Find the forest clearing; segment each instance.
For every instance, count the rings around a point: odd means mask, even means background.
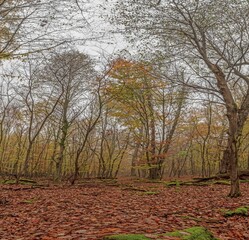
[[[248,220],[249,194],[249,0],[67,0],[0,0],[0,240],[151,240],[249,240]]]
[[[74,186],[58,185],[44,186],[14,185],[1,184],[0,201],[0,232],[1,240],[60,240],[85,239],[89,240],[102,239],[107,236],[119,234],[143,234],[149,239],[162,239],[175,240],[183,238],[163,236],[164,233],[199,226],[206,228],[213,234],[216,239],[225,240],[242,240],[249,239],[249,232],[248,228],[249,220],[247,215],[224,216],[225,211],[248,205],[249,201],[249,183],[242,183],[241,187],[244,194],[239,198],[227,198],[227,192],[230,186],[219,184],[210,184],[206,186],[176,186],[168,187],[165,182],[152,183],[147,180],[124,180],[117,181],[102,181],[98,180],[86,181]],[[191,238],[196,240],[205,238]]]

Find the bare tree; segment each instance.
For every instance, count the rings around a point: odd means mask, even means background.
[[[62,169],[66,147],[66,142],[70,128],[74,122],[87,108],[88,99],[90,96],[90,88],[97,75],[93,67],[93,62],[88,55],[75,51],[69,51],[65,52],[52,54],[51,58],[47,60],[46,65],[42,72],[42,77],[46,84],[54,90],[54,94],[61,97],[56,107],[52,117],[56,123],[58,130],[58,150],[57,155],[54,160],[56,165],[56,179],[60,180],[62,176]]]
[[[99,37],[96,30],[93,34],[90,24],[89,5],[85,2],[80,2],[72,0],[2,0],[0,3],[0,31],[1,35],[0,40],[0,59],[20,58],[29,54],[46,50],[50,50],[65,43],[69,44],[80,43],[84,43],[88,40],[92,40]]]
[[[50,89],[45,87],[44,83],[40,77],[40,66],[41,62],[34,64],[31,59],[24,64],[23,71],[19,73],[23,82],[21,86],[17,86],[15,90],[23,104],[22,108],[25,113],[26,118],[27,136],[27,147],[22,172],[26,175],[31,174],[30,164],[32,149],[37,138],[40,134],[45,124],[54,111],[61,98],[62,94],[57,95],[55,99],[54,94],[54,89]]]
[[[91,137],[102,115],[103,108],[106,103],[101,93],[102,87],[102,78],[97,78],[97,84],[93,87],[93,91],[91,92],[91,96],[89,96],[87,104],[88,106],[84,112],[77,120],[76,125],[77,132],[76,137],[77,141],[75,141],[75,154],[73,160],[74,160],[74,164],[72,176],[70,178],[71,184],[74,184],[77,179],[78,179],[80,171],[82,165],[82,154],[87,148],[91,148],[91,144],[88,144]],[[86,158],[85,160],[84,162],[86,162]]]

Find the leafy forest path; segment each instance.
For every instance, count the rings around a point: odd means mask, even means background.
[[[240,216],[224,217],[223,210],[249,205],[249,183],[241,184],[243,196],[239,198],[233,199],[226,197],[229,187],[225,185],[191,186],[181,186],[167,187],[162,183],[150,183],[134,181],[125,181],[116,183],[87,182],[74,186],[55,186],[35,188],[22,185],[0,185],[0,240],[18,240],[42,240],[101,239],[108,235],[124,233],[133,233],[158,234],[187,228],[195,226],[203,226],[213,233],[216,237],[222,240],[232,240],[249,239],[249,216]]]

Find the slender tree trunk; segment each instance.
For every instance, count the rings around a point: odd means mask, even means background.
[[[30,161],[30,157],[33,144],[29,144],[26,154],[24,163],[23,168],[23,172],[25,176],[28,176],[30,174],[29,169],[30,171],[29,167],[30,163],[29,165]]]
[[[131,165],[131,175],[132,177],[136,176],[136,170],[135,168],[137,164],[137,160],[139,148],[140,143],[138,141],[138,144],[137,142],[132,156]]]
[[[74,165],[74,171],[73,176],[71,182],[72,185],[74,185],[78,177],[80,168],[79,165],[79,163],[80,151],[77,151],[75,160]]]
[[[247,154],[247,170],[249,170],[249,151]]]
[[[157,161],[156,154],[156,134],[155,127],[154,112],[153,107],[150,101],[149,100],[149,105],[151,109],[150,108],[151,112],[150,127],[150,156],[151,154],[150,159],[151,167],[149,171],[149,178],[152,179],[156,179],[160,178],[160,169]]]
[[[169,132],[169,133],[165,139],[165,143],[162,149],[162,151],[163,157],[159,157],[158,161],[159,171],[161,178],[163,177],[162,174],[162,168],[164,161],[165,163],[166,156],[169,150],[172,140],[178,124],[184,104],[186,97],[186,91],[184,85],[179,94],[179,100],[177,104],[177,107],[172,126]]]
[[[62,135],[61,139],[59,143],[59,153],[58,157],[56,161],[56,181],[60,182],[62,177],[62,169],[64,158],[64,154],[66,147],[66,141],[68,129],[69,127],[67,119],[65,119],[63,120],[62,131]]]

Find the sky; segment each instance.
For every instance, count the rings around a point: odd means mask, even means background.
[[[85,13],[83,11],[83,17],[79,16],[84,22],[84,17],[88,22],[87,29],[93,37],[93,39],[87,41],[83,44],[76,45],[79,49],[97,58],[108,58],[112,55],[116,53],[123,52],[126,48],[128,51],[130,47],[131,48],[122,35],[115,30],[115,26],[110,21],[107,16],[110,15],[113,7],[116,0],[88,0],[86,4],[81,1],[80,9],[87,9]],[[79,32],[74,32],[75,36],[84,39],[85,35]]]

